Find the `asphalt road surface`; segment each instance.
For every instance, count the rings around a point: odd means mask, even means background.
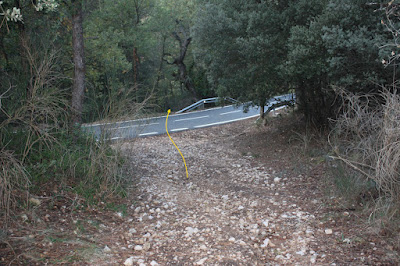
[[[250,107],[248,111],[244,112],[244,105],[235,106],[230,104],[229,106],[219,107],[204,110],[178,114],[170,114],[168,118],[168,132],[171,133],[200,128],[215,126],[242,120],[258,116],[259,114],[259,107]],[[87,124],[81,125],[84,131],[94,134],[96,138],[104,137],[110,140],[115,140],[132,139],[132,138],[166,134],[165,123],[167,115],[161,117],[157,117],[145,119],[133,120],[110,123],[101,123]],[[274,97],[266,108],[279,101],[291,99],[291,94]]]

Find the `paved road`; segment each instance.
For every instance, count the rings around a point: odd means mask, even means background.
[[[170,114],[168,120],[168,131],[171,133],[187,130],[215,126],[242,120],[258,116],[259,114],[259,107],[250,107],[247,113],[243,112],[243,105],[238,106],[230,105],[228,106],[220,107],[180,114]],[[93,133],[98,138],[104,135],[107,139],[116,140],[127,139],[164,134],[166,133],[165,124],[166,116],[158,117],[137,120],[123,121],[112,123],[108,123],[86,124],[82,126],[85,131]],[[291,99],[291,95],[284,95],[273,98],[267,107],[267,108],[278,101],[276,99],[284,100]]]

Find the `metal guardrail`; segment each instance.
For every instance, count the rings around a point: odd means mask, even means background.
[[[227,101],[229,101],[233,103],[237,103],[238,101],[234,99],[227,97],[223,98],[217,97],[212,97],[214,98],[209,98],[200,100],[197,102],[176,112],[177,113],[182,113],[188,111],[190,111],[206,104],[212,103],[216,103],[221,101],[221,99]]]
[[[204,107],[205,104],[214,103],[220,102],[222,100],[229,101],[233,103],[238,103],[239,101],[229,97],[219,98],[221,97],[212,97],[214,98],[209,98],[200,100],[197,102],[176,112],[177,113],[181,113],[185,112],[190,111],[199,107],[202,106]],[[278,96],[271,98],[278,102],[292,100],[293,102],[296,98],[296,96],[293,92],[289,94],[281,95],[282,96]]]

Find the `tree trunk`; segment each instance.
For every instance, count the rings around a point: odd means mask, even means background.
[[[187,73],[186,65],[184,63],[185,56],[192,39],[193,38],[189,37],[185,29],[180,25],[178,20],[177,23],[180,27],[180,32],[182,36],[182,38],[177,32],[173,32],[172,34],[177,41],[179,42],[180,50],[179,56],[176,57],[172,63],[173,64],[177,65],[179,73],[179,78],[181,82],[185,87],[193,96],[193,100],[197,102],[198,98],[194,85],[191,80]]]
[[[84,50],[83,25],[82,10],[82,4],[79,0],[77,1],[73,1],[74,5],[74,13],[72,16],[72,37],[73,52],[74,72],[74,76],[72,92],[72,100],[71,104],[72,108],[72,120],[73,124],[80,124],[82,121],[82,116],[84,95],[85,87],[85,73]]]
[[[163,36],[162,39],[161,53],[161,57],[159,65],[158,74],[157,72],[157,77],[155,85],[155,88],[158,89],[160,80],[161,78],[163,67],[164,60],[165,48],[166,36]],[[167,93],[164,94],[167,95]]]
[[[136,95],[136,102],[139,102],[139,88],[137,80],[138,76],[139,56],[138,58],[137,49],[135,46],[133,49],[133,58],[132,62],[133,66],[133,74],[134,84],[134,88]]]
[[[265,118],[265,114],[264,113],[265,109],[264,106],[260,106],[260,119],[264,119]]]

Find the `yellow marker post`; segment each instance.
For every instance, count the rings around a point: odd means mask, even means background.
[[[167,134],[168,134],[169,138],[176,148],[180,154],[183,160],[185,166],[186,172],[186,176],[188,179],[188,172],[187,167],[184,156],[183,155],[175,143],[172,139],[168,131],[167,122],[168,124],[168,117],[171,111],[170,108],[168,111],[165,125]]]

